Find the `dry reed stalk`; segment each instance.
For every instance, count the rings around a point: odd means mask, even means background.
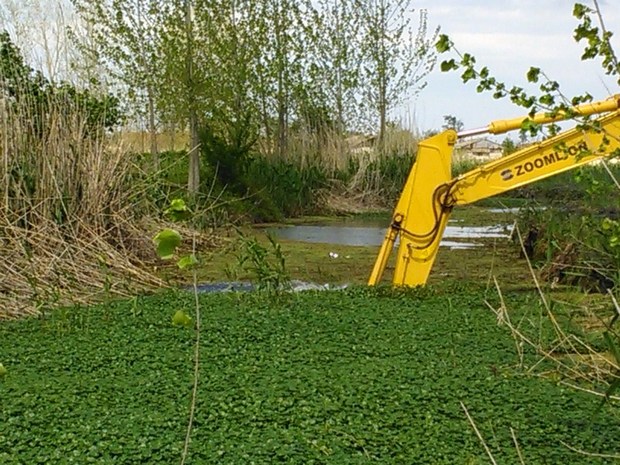
[[[588,452],[574,447],[562,441],[559,441],[562,445],[572,451],[584,456],[613,459],[616,460],[620,460],[620,455],[616,454],[607,454]]]
[[[128,153],[112,146],[102,125],[87,120],[88,109],[72,106],[52,93],[44,103],[33,102],[28,95],[2,100],[0,115],[0,189],[2,194],[0,212],[0,318],[13,318],[37,314],[51,306],[93,302],[104,295],[125,296],[163,286],[163,282],[148,270],[154,258],[150,238],[158,228],[148,227],[144,221],[143,205],[135,205],[148,187],[134,184],[131,179],[135,170]]]
[[[328,126],[312,131],[300,129],[289,134],[287,141],[287,150],[282,156],[281,161],[293,164],[302,168],[317,167],[330,178],[335,178],[340,173],[347,172],[352,178],[340,190],[340,195],[349,198],[354,197],[383,207],[392,206],[394,199],[387,196],[386,192],[393,191],[392,180],[388,179],[379,172],[377,162],[382,157],[388,157],[396,155],[409,154],[413,163],[418,139],[412,131],[404,129],[400,127],[392,127],[386,132],[382,154],[376,145],[375,136],[358,134],[342,134]],[[262,139],[258,142],[259,150],[264,157],[272,160],[280,158],[273,142]],[[354,174],[347,171],[353,166],[358,167]]]
[[[485,304],[495,313],[499,324],[505,325],[510,331],[515,342],[521,363],[523,359],[523,344],[530,346],[541,356],[538,361],[528,368],[528,372],[534,372],[542,362],[549,360],[553,362],[556,368],[573,379],[578,379],[589,383],[593,382],[609,384],[610,379],[616,378],[620,369],[616,360],[604,355],[580,338],[573,334],[567,334],[559,323],[548,300],[545,295],[534,270],[526,254],[521,234],[517,226],[515,230],[522,249],[527,260],[527,264],[546,312],[547,318],[552,325],[556,338],[550,345],[543,345],[541,340],[536,341],[525,333],[511,322],[508,309],[498,281],[493,277],[496,290],[500,300],[500,306],[496,308],[485,300]],[[616,312],[620,315],[620,308],[617,304],[614,296],[610,293]],[[596,392],[582,389],[592,393]],[[599,395],[605,394],[595,393]]]
[[[469,413],[466,407],[462,401],[460,401],[460,404],[465,413],[466,416],[476,435],[480,441],[484,448],[490,460],[493,465],[498,465],[494,458],[490,450],[481,434],[478,429],[473,419]]]
[[[516,435],[512,427],[510,427],[511,436],[517,452],[519,459],[521,465],[525,465],[525,462],[519,445],[517,440]]]

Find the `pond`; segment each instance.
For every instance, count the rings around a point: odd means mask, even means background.
[[[267,232],[271,234],[277,239],[315,243],[324,243],[340,245],[361,246],[381,246],[386,233],[386,226],[350,226],[345,222],[341,224],[326,224],[302,225],[267,228]],[[509,228],[503,225],[483,226],[460,226],[456,224],[449,224],[446,229],[440,245],[454,249],[466,249],[484,245],[474,240],[485,238],[508,238],[510,234]]]

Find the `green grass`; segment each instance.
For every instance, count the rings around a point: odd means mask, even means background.
[[[203,295],[202,361],[197,410],[188,464],[336,464],[489,463],[459,403],[464,402],[498,463],[519,463],[509,429],[513,427],[526,464],[609,463],[609,459],[581,456],[562,446],[561,441],[591,452],[618,453],[617,433],[620,423],[617,406],[606,405],[598,416],[593,416],[599,399],[559,386],[543,378],[528,376],[514,367],[517,361],[512,340],[482,303],[482,291],[444,288],[405,293],[362,289],[286,296],[275,302],[256,295]],[[59,311],[42,318],[0,324],[0,360],[10,372],[0,383],[0,461],[3,465],[49,463],[169,464],[178,462],[183,444],[192,384],[193,332],[171,324],[171,317],[178,308],[191,312],[193,297],[179,292],[86,308]],[[521,293],[508,294],[508,302],[515,308],[532,306]],[[535,359],[526,353],[526,365]]]
[[[474,241],[485,245],[474,250],[452,250],[442,247],[430,277],[430,282],[437,283],[452,280],[486,283],[492,271],[502,286],[535,288],[525,259],[519,258],[519,249],[507,238],[485,238]],[[346,284],[363,284],[367,282],[379,250],[379,246],[350,246],[279,240],[286,262],[286,268],[292,278],[319,283]],[[234,240],[234,231],[227,231],[231,238],[228,247],[205,253],[197,270],[199,282],[231,280],[224,270],[235,267],[240,244]],[[516,217],[514,213],[495,213],[476,206],[455,208],[451,218],[455,221],[454,225],[475,226],[511,225]],[[351,226],[381,227],[387,229],[390,222],[391,212],[356,215],[347,218],[308,217],[298,220],[291,220],[288,224],[302,224],[306,222],[321,224],[344,224]],[[180,272],[173,262],[161,262],[159,270],[161,278],[184,284],[191,282],[191,271]],[[260,243],[269,248],[264,231],[260,228],[247,228],[242,231],[249,237],[255,236]],[[393,252],[384,277],[385,282],[390,282],[396,256]],[[252,279],[250,275],[240,273],[234,278],[242,280]],[[330,252],[336,252],[339,256],[336,260],[329,257]],[[501,207],[501,203],[494,206]]]

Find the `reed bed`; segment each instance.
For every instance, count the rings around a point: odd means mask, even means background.
[[[111,143],[104,121],[105,109],[95,116],[87,101],[83,103],[56,88],[47,87],[44,94],[34,92],[26,79],[24,86],[0,80],[0,289],[0,318],[12,318],[39,314],[50,306],[90,302],[104,295],[126,295],[164,285],[148,268],[154,257],[150,240],[154,227],[148,223],[142,186],[136,184],[136,168],[127,152]]]

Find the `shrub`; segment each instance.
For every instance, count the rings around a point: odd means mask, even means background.
[[[295,217],[315,212],[322,207],[322,192],[326,189],[328,182],[327,175],[320,167],[313,165],[302,167],[293,163],[280,160],[270,160],[266,158],[256,156],[249,165],[246,178],[247,182],[248,192],[263,204],[263,210],[267,205],[276,210],[286,217]]]
[[[527,253],[542,269],[543,277],[552,281],[582,286],[590,290],[604,290],[620,283],[620,224],[617,220],[620,216],[620,191],[609,179],[609,174],[597,166],[584,168],[572,174],[573,180],[565,174],[543,182],[541,186],[533,185],[533,197],[537,200],[530,200],[527,207],[522,209],[519,220],[520,227],[525,232]]]

